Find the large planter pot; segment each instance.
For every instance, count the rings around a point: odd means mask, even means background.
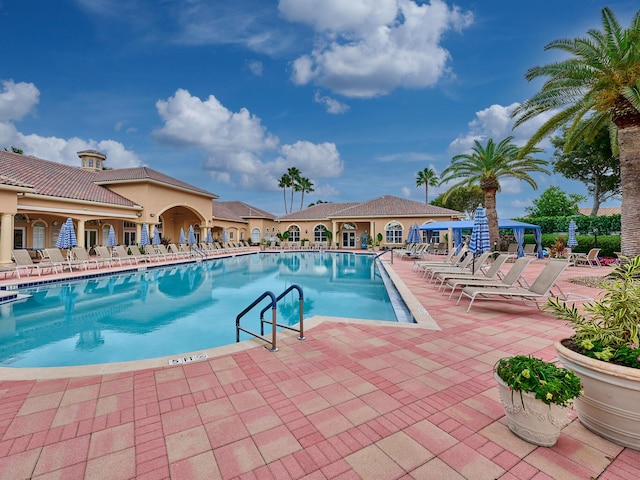
[[[559,406],[555,404],[548,405],[536,398],[534,394],[527,392],[521,392],[513,391],[494,371],[494,377],[498,384],[500,397],[504,407],[508,427],[513,433],[524,440],[533,444],[547,447],[555,445],[563,427],[570,423],[567,414],[568,408]]]
[[[584,356],[564,346],[562,342],[556,342],[555,347],[561,363],[567,368],[573,370],[580,378],[583,385],[584,395],[574,401],[574,407],[582,424],[591,431],[617,444],[640,450],[640,370],[604,362]]]

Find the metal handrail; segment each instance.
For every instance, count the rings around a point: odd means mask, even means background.
[[[240,342],[240,331],[242,331],[271,344],[270,352],[278,351],[276,336],[276,297],[272,292],[266,291],[240,313],[236,318],[236,342]],[[272,310],[272,341],[267,340],[263,335],[257,334],[240,326],[240,319],[245,315],[264,299],[268,296],[271,298],[270,306]]]
[[[189,248],[192,250],[190,251],[194,252],[200,256],[204,258],[208,257],[207,256],[205,252],[199,248],[194,246],[193,246]]]
[[[275,323],[279,327],[294,331],[299,332],[298,340],[305,340],[303,323],[304,317],[304,300],[302,288],[299,286],[294,284],[289,287],[278,296],[275,300],[276,303],[282,299],[288,293],[294,289],[298,290],[299,296],[299,322],[300,328],[298,329],[292,327],[288,325],[281,324]],[[264,318],[264,313],[270,308],[267,306],[260,312],[261,330],[262,335],[264,335],[264,323],[267,322]]]
[[[386,253],[391,252],[391,263],[393,263],[393,249],[389,249],[391,248],[387,249],[386,249],[380,253],[375,256],[374,259],[376,259],[379,257],[380,257]]]

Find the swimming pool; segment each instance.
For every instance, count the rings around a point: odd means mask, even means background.
[[[282,252],[235,256],[194,263],[162,267],[34,287],[19,290],[32,296],[24,301],[3,305],[0,309],[0,366],[27,367],[70,366],[139,360],[207,349],[235,342],[235,317],[264,291],[272,291],[276,296],[293,284],[301,285],[304,295],[304,318],[319,315],[378,320],[396,321],[393,307],[372,256],[329,252]],[[280,301],[277,308],[278,323],[295,324],[299,319],[299,298],[295,290]],[[241,320],[243,327],[259,333],[259,311],[269,303],[266,301]],[[251,337],[242,333],[241,340]]]

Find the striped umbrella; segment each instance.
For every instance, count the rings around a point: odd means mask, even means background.
[[[113,226],[110,226],[110,227],[107,239],[106,244],[108,247],[112,247],[116,245],[117,243],[115,233]]]
[[[567,246],[571,248],[572,248],[579,245],[576,239],[576,234],[577,226],[574,220],[571,220],[569,224],[568,231],[568,239]]]
[[[140,245],[143,246],[148,245],[150,244],[148,227],[146,223],[143,223],[142,228],[140,241]]]
[[[408,235],[406,241],[411,244],[412,243],[422,243],[422,237],[420,233],[419,227],[416,223],[414,225],[410,227]]]
[[[180,229],[179,243],[182,244],[186,243],[186,239],[184,231],[182,227]]]
[[[152,243],[154,245],[159,245],[161,242],[161,240],[159,232],[157,226],[154,226],[154,230],[153,234]]]
[[[491,249],[489,234],[488,222],[486,216],[484,207],[478,207],[474,219],[474,223],[468,250],[475,254],[481,254]]]
[[[74,247],[78,245],[72,219],[68,217],[67,219],[61,228],[59,236],[56,245],[57,248],[68,249]]]
[[[212,234],[210,229],[208,229],[207,232],[205,241],[207,242],[205,243],[212,243],[213,241]]]
[[[222,242],[225,243],[227,242],[227,233],[226,228],[223,228],[222,231]]]
[[[193,226],[190,226],[188,230],[188,234],[187,235],[189,244],[192,245],[196,243],[195,234]]]

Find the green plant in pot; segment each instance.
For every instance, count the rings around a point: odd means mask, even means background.
[[[559,319],[567,322],[574,330],[574,335],[555,344],[561,363],[581,377],[585,395],[574,403],[579,419],[589,429],[616,443],[640,450],[640,341],[639,337],[640,321],[640,257],[624,258],[601,286],[604,292],[600,299],[586,303],[580,307],[558,299],[550,299],[544,308]]]
[[[555,444],[563,427],[568,423],[567,409],[582,392],[581,381],[572,371],[535,357],[520,355],[501,359],[494,366],[494,375],[499,386],[499,392],[504,407],[508,425],[511,431],[525,440],[537,445],[550,446]]]

